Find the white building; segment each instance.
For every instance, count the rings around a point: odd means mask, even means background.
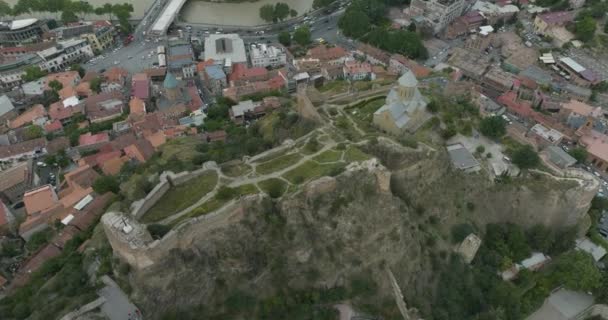
[[[462,15],[466,2],[463,0],[430,0],[426,1],[422,0],[412,0],[409,8],[404,11],[414,22],[421,19],[433,27],[434,32],[437,33],[447,27],[453,20]]]
[[[38,52],[37,55],[45,61],[40,65],[42,69],[51,72],[55,72],[60,71],[76,63],[83,62],[94,56],[93,50],[90,44],[84,39],[72,39],[58,42],[56,46]]]
[[[238,34],[210,34],[205,40],[205,50],[204,54],[205,60],[213,59],[219,63],[217,64],[224,64],[225,61],[229,61],[232,63],[247,63],[247,57],[243,41]]]
[[[287,62],[287,55],[284,48],[279,48],[274,46],[263,44],[257,45],[252,43],[250,50],[250,55],[251,63],[253,67],[277,67],[285,65]]]

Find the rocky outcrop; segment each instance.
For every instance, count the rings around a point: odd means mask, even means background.
[[[436,266],[448,260],[452,245],[447,243],[452,225],[466,221],[481,227],[489,222],[511,221],[527,225],[541,223],[556,227],[572,225],[585,212],[596,186],[584,176],[557,177],[538,173],[515,179],[508,184],[496,184],[480,174],[469,175],[451,169],[445,153],[416,153],[417,163],[408,163],[392,173],[375,160],[350,165],[342,175],[310,182],[304,189],[277,202],[261,196],[249,197],[230,204],[222,210],[190,221],[171,232],[159,241],[146,242],[142,247],[121,246],[126,253],[144,250],[152,264],[137,262],[139,266],[133,275],[134,298],[152,318],[162,313],[168,305],[178,307],[205,305],[210,313],[221,310],[229,297],[237,292],[245,292],[259,298],[275,294],[278,288],[328,288],[348,284],[354,275],[364,274],[378,284],[378,295],[365,303],[380,305],[388,299],[394,300],[395,284],[402,288],[408,308],[416,307],[424,314],[430,310]],[[395,283],[390,283],[385,270],[393,270]],[[391,162],[396,166],[405,161],[405,157]]]

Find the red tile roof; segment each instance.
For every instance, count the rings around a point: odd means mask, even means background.
[[[58,197],[56,193],[51,185],[45,185],[41,187],[36,189],[30,190],[24,193],[23,200],[27,214],[31,216],[32,215],[42,212],[58,204]]]
[[[63,88],[69,87],[70,86],[77,85],[80,79],[80,77],[77,71],[66,71],[64,72],[54,73],[46,76],[45,81],[45,90],[49,90],[50,88],[48,85],[51,81],[56,80],[62,84]]]
[[[335,60],[345,57],[348,55],[345,49],[341,47],[337,46],[330,48],[324,45],[320,45],[313,48],[308,51],[307,55],[312,58],[318,59],[322,61]]]
[[[44,128],[45,132],[50,133],[58,131],[63,129],[63,126],[59,120],[56,120],[46,124]]]
[[[143,100],[148,99],[150,94],[150,84],[148,76],[146,73],[139,73],[134,75],[133,75],[131,83],[132,83],[131,95],[134,97],[137,97]]]
[[[37,104],[20,115],[16,118],[10,121],[10,128],[14,129],[22,126],[28,124],[32,123],[33,120],[46,116],[46,111],[43,105]]]
[[[109,136],[107,132],[103,132],[95,134],[94,135],[89,132],[85,134],[80,135],[79,140],[79,146],[83,146],[92,145],[104,142],[109,142]]]

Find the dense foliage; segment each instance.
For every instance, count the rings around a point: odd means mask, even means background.
[[[504,120],[499,116],[492,116],[484,118],[480,121],[479,128],[480,132],[484,135],[490,138],[496,139],[501,137],[506,134],[506,124]]]
[[[340,19],[338,24],[344,35],[359,39],[370,44],[392,53],[398,53],[403,54],[412,58],[426,58],[428,53],[421,40],[420,36],[415,32],[403,30],[393,30],[386,27],[386,19],[385,17],[387,5],[404,3],[402,1],[374,0],[354,0]]]
[[[569,288],[579,290],[592,290],[600,286],[601,276],[590,255],[577,251],[566,251],[573,247],[576,234],[576,229],[566,229],[554,231],[540,225],[524,230],[519,226],[511,224],[491,224],[486,227],[484,240],[471,267],[464,264],[459,256],[454,255],[444,267],[437,285],[437,293],[432,311],[434,319],[493,319],[510,320],[521,319],[538,308],[554,288],[563,285]],[[527,257],[534,251],[540,251],[554,257],[554,263],[541,271],[534,273],[524,269],[513,282],[504,281],[497,275],[497,271],[501,271]]]
[[[297,12],[291,9],[287,4],[280,2],[273,5],[269,4],[261,6],[259,12],[260,16],[264,21],[269,22],[275,22],[282,21],[289,16],[297,16]]]

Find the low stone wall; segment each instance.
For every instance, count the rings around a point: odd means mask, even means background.
[[[199,237],[207,232],[239,221],[244,215],[244,208],[250,205],[248,201],[259,201],[263,197],[259,195],[252,195],[229,203],[222,208],[209,214],[190,219],[173,229],[161,239],[153,240],[144,225],[129,216],[119,212],[108,212],[102,218],[103,227],[114,252],[123,260],[136,269],[144,269],[165,258],[167,253],[173,249],[180,248],[189,248],[195,237]]]
[[[209,171],[217,170],[217,164],[212,161],[211,162],[207,162],[199,169],[191,172],[187,171],[176,174],[169,171],[163,172],[160,176],[160,182],[147,194],[145,198],[136,201],[131,204],[131,216],[137,219],[141,218],[152,207],[170,190],[172,186],[178,186],[187,182],[192,179],[196,178]]]

